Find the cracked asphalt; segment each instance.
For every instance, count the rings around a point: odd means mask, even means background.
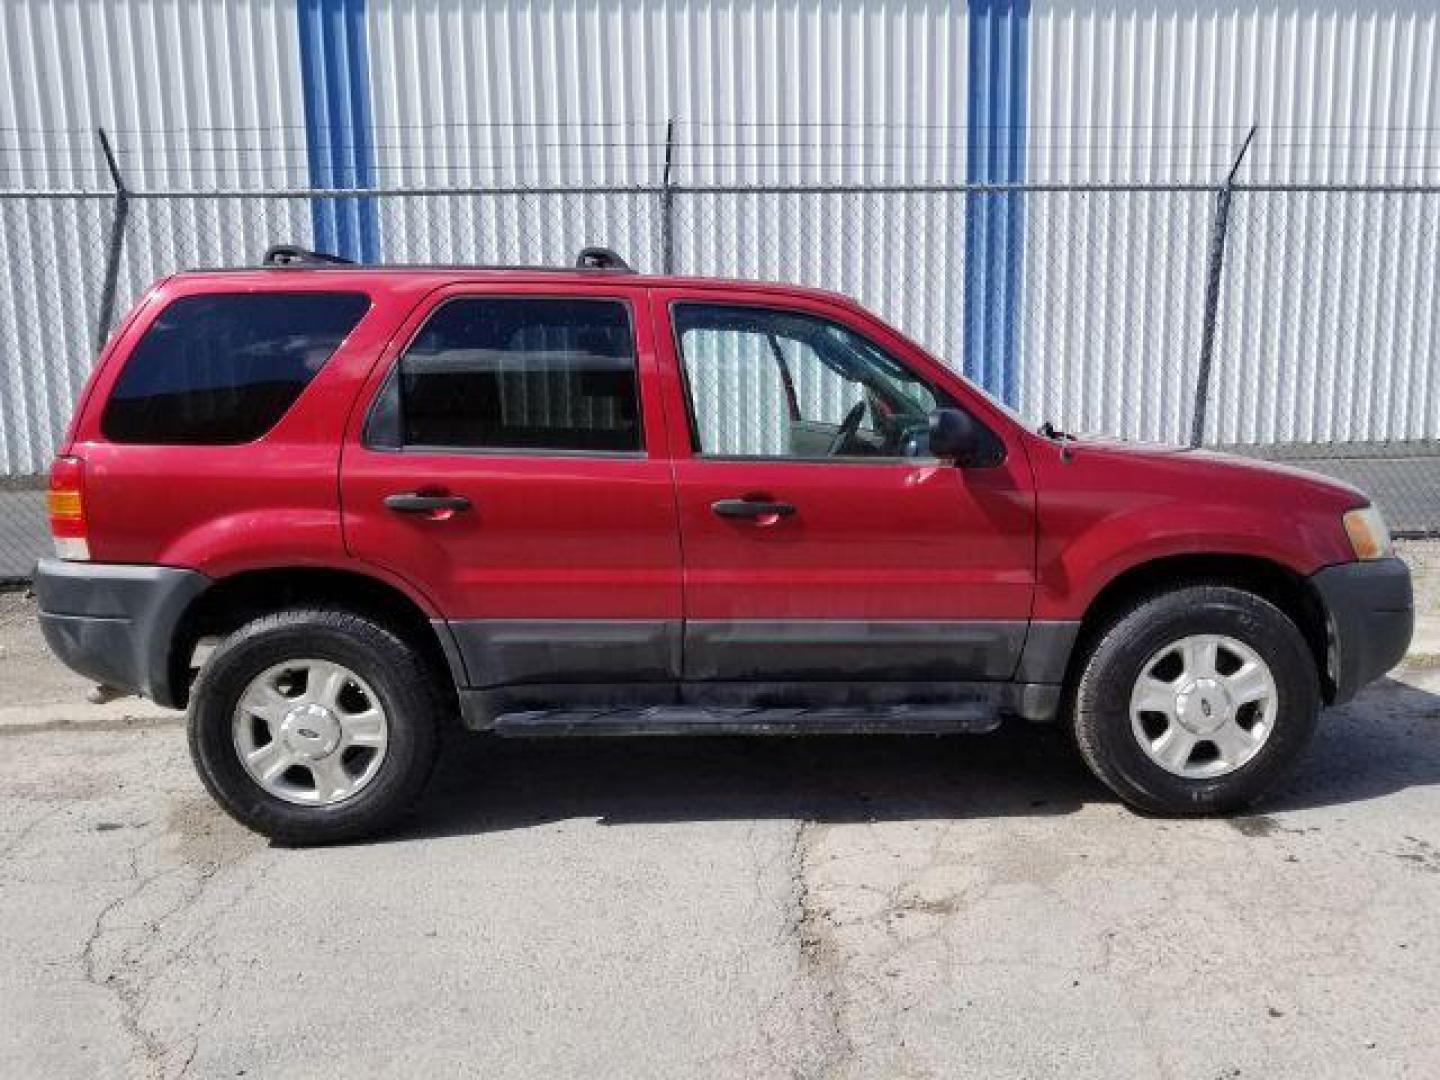
[[[430,795],[406,830],[377,843],[319,850],[275,848],[231,823],[206,798],[187,761],[182,717],[133,699],[88,706],[84,683],[48,659],[23,596],[0,596],[0,1077],[952,1077],[1420,1077],[1440,1075],[1440,635],[1423,636],[1407,664],[1348,707],[1330,711],[1297,777],[1256,815],[1225,821],[1158,822],[1129,814],[1090,779],[1058,733],[1015,725],[985,737],[461,742],[447,755]],[[1411,548],[1426,605],[1435,612],[1440,545]]]

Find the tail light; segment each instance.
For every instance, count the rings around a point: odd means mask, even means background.
[[[52,466],[47,501],[50,527],[58,557],[65,560],[84,561],[90,558],[84,509],[83,488],[84,462],[78,457],[58,457]]]

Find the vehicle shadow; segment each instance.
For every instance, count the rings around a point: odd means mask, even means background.
[[[396,840],[517,829],[572,818],[593,818],[604,824],[771,818],[789,818],[831,822],[1064,814],[1109,794],[1091,779],[1061,733],[1016,722],[983,736],[654,737],[541,739],[457,738],[447,749],[428,794],[409,822],[391,837]]]
[[[1090,776],[1063,730],[1012,721],[985,736],[878,736],[507,739],[479,736],[457,736],[446,749],[430,790],[414,816],[388,839],[395,841],[520,829],[571,818],[590,818],[609,824],[774,818],[804,819],[823,823],[1068,815],[1088,803],[1115,802],[1114,796]],[[1368,800],[1410,788],[1440,784],[1440,695],[1387,678],[1364,691],[1352,705],[1323,713],[1319,734],[1290,781],[1253,811],[1261,815]]]
[[[1362,802],[1413,788],[1440,785],[1440,694],[1414,684],[1422,681],[1439,688],[1440,682],[1429,672],[1411,672],[1409,682],[1387,677],[1364,689],[1351,704],[1323,712],[1315,740],[1286,784],[1256,809],[1260,814]]]

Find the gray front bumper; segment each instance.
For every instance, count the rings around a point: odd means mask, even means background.
[[[38,562],[34,582],[42,631],[49,647],[67,666],[96,682],[152,698],[161,705],[178,707],[184,688],[175,686],[171,660],[175,629],[187,605],[210,584],[210,579],[196,571],[160,566],[70,562],[46,557]]]
[[[1402,660],[1411,642],[1414,620],[1412,583],[1408,566],[1397,557],[1335,565],[1317,572],[1310,579],[1325,606],[1329,627],[1330,665],[1334,704],[1350,700],[1360,687],[1388,672]]]

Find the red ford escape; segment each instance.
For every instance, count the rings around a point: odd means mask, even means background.
[[[957,732],[990,730],[1006,715],[1067,724],[1092,771],[1131,806],[1161,815],[1227,812],[1271,789],[1311,737],[1321,704],[1343,701],[1402,658],[1412,631],[1411,582],[1379,514],[1357,490],[1317,476],[1225,456],[1032,432],[947,367],[846,298],[795,286],[633,275],[613,253],[587,248],[574,270],[358,267],[281,247],[258,270],[179,273],[151,289],[103,351],[53,469],[50,510],[58,557],[41,561],[35,581],[46,640],[64,662],[97,682],[189,710],[189,742],[202,780],[227,811],[253,829],[290,843],[350,839],[389,824],[422,794],[447,723],[509,736],[663,733]]]

